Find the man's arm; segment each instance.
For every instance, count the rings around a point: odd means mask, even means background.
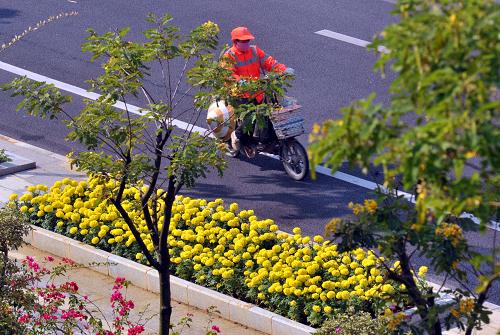
[[[273,71],[274,72],[282,73],[286,70],[286,66],[285,65],[280,63],[275,59],[271,56],[267,54],[261,49],[257,47],[256,48],[258,57],[260,62],[260,66],[266,71],[269,72]]]

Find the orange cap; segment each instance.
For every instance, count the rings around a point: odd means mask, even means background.
[[[236,27],[238,28],[234,28],[231,32],[231,38],[233,41],[236,40],[251,40],[255,39],[253,35],[251,34],[250,30],[246,27]]]

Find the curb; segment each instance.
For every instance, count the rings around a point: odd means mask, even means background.
[[[7,155],[12,161],[5,162],[0,164],[0,177],[2,176],[36,168],[36,162],[15,154],[9,151],[6,151]]]
[[[270,335],[311,335],[317,330],[256,306],[171,275],[170,280],[172,299],[179,302],[202,309],[206,309],[214,305],[220,312],[220,316],[226,319]],[[149,267],[119,256],[100,250],[81,242],[36,226],[32,226],[33,230],[25,237],[25,242],[36,248],[46,251],[60,257],[66,257],[83,264],[94,263],[107,263],[91,269],[108,276],[117,276],[124,277],[136,286],[155,293],[159,293],[159,278],[158,271]]]
[[[38,151],[41,154],[45,156],[49,156],[54,158],[58,160],[66,162],[67,161],[67,157],[53,152],[36,146],[30,144],[25,142],[20,141],[10,137],[0,134],[0,140],[5,141],[13,145],[26,149]]]

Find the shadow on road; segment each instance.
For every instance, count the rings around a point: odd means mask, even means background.
[[[0,24],[7,24],[11,22],[7,19],[12,18],[19,16],[20,11],[6,8],[0,8]]]

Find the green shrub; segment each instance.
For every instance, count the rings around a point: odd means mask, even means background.
[[[355,311],[354,307],[349,307],[347,312],[335,314],[332,319],[325,321],[320,329],[314,335],[384,335],[392,334],[392,332],[388,330],[388,319],[384,318],[380,318],[374,319],[369,313],[361,311]]]
[[[6,155],[8,154],[6,154],[4,149],[0,149],[0,163],[2,163],[7,162],[12,160]]]

